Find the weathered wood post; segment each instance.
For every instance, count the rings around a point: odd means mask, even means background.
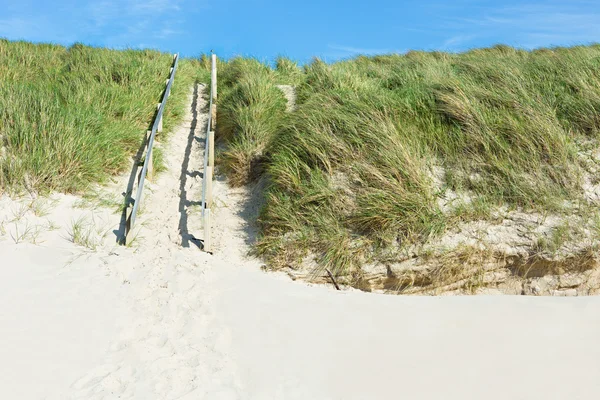
[[[151,148],[149,148],[146,157],[149,157],[148,161],[148,165],[147,176],[149,180],[153,182],[154,180],[153,156],[153,152]],[[149,141],[150,135],[151,137],[152,131],[150,130],[148,131],[147,132],[147,141]]]
[[[212,129],[209,133],[209,147],[208,151],[209,157],[208,165],[214,168],[214,139],[215,133]]]
[[[206,184],[207,182],[206,189],[206,209],[210,209],[212,205],[212,185],[213,171],[213,167],[209,166],[208,166],[206,170]]]
[[[178,53],[175,53],[173,56],[173,61],[175,64],[175,60],[178,58]],[[170,91],[171,91],[173,87],[175,82],[174,83],[174,79],[173,82],[171,84],[171,89],[170,89],[167,97],[170,97]],[[173,70],[173,66],[170,71],[170,75],[171,74]]]
[[[162,132],[163,130],[163,121],[162,114],[159,119],[158,127],[157,128],[157,132]],[[157,105],[157,111],[161,110],[160,109],[161,104],[159,102]]]
[[[211,83],[212,87],[211,88],[213,95],[213,101],[217,99],[217,61],[216,54],[212,54],[211,76]]]
[[[212,187],[213,167],[208,166],[206,170],[206,209],[204,219],[204,250],[207,252],[212,252],[211,243],[211,218],[212,196]]]
[[[214,131],[216,127],[217,117],[217,110],[216,106],[217,94],[217,62],[216,55],[212,53],[211,64],[211,90],[213,102],[212,103],[212,107],[210,111],[211,113],[211,125],[210,130]]]

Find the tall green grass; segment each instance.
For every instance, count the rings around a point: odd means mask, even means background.
[[[219,73],[219,85],[221,89],[218,111],[218,136],[228,142],[228,148],[221,156],[221,163],[229,175],[230,181],[233,185],[245,184],[260,174],[261,162],[265,155],[265,151],[274,135],[281,127],[285,111],[285,101],[280,92],[275,86],[276,82],[275,73],[268,67],[253,59],[236,58],[224,64]]]
[[[130,158],[140,146],[160,101],[172,61],[172,55],[150,50],[127,50],[121,51],[89,47],[79,44],[66,48],[62,46],[0,40],[0,149],[0,190],[20,191],[25,187],[38,191],[82,192],[92,183],[103,182],[110,176],[130,168]],[[181,120],[190,86],[194,81],[206,79],[207,73],[200,60],[181,60],[164,118],[165,132]]]
[[[264,175],[268,176],[270,184],[261,218],[261,236],[256,249],[275,265],[297,265],[308,253],[316,256],[319,265],[343,272],[367,263],[393,259],[414,244],[421,244],[462,220],[489,217],[489,211],[501,205],[545,212],[563,212],[566,203],[582,199],[582,167],[577,155],[580,143],[598,140],[600,129],[600,45],[527,51],[501,46],[458,54],[435,52],[410,52],[404,55],[361,57],[329,65],[317,60],[300,69],[282,58],[274,70],[253,60],[236,60],[225,66],[221,86],[232,92],[220,100],[223,111],[218,122],[230,147],[225,154],[227,170],[232,172],[236,182],[243,183]],[[283,112],[280,93],[274,92],[274,84],[287,82],[297,85],[297,109],[292,113]],[[468,193],[472,201],[450,212],[442,212],[438,200],[449,190]],[[259,165],[258,174],[238,174],[238,169],[252,169],[253,160]],[[444,171],[443,186],[435,185],[434,171]]]

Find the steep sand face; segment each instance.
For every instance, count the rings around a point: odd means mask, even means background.
[[[343,399],[388,398],[435,399],[596,399],[600,394],[600,348],[596,345],[600,332],[600,298],[536,298],[525,296],[425,297],[388,296],[294,282],[281,273],[263,273],[260,261],[246,255],[257,234],[252,222],[258,212],[261,187],[232,189],[220,177],[215,181],[214,256],[200,251],[202,232],[199,208],[206,112],[203,86],[189,96],[191,105],[185,120],[163,147],[167,168],[155,183],[148,184],[137,235],[131,247],[117,246],[121,216],[102,206],[76,208],[77,197],[53,195],[54,203],[45,211],[30,199],[0,199],[0,224],[0,397],[26,399]],[[105,189],[118,194],[124,190],[126,178]]]

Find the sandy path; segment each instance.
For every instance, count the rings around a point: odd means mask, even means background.
[[[214,256],[199,251],[197,238],[202,236],[198,204],[200,197],[203,143],[206,117],[203,85],[190,95],[191,108],[164,150],[168,168],[148,190],[138,223],[139,233],[132,247],[117,246],[112,231],[119,228],[119,216],[103,208],[75,209],[76,197],[55,195],[56,204],[47,216],[35,215],[29,200],[0,200],[0,398],[37,399],[309,399],[313,400],[406,398],[415,399],[597,399],[600,395],[600,311],[600,298],[461,297],[404,297],[367,294],[356,291],[337,292],[328,286],[311,287],[278,274],[260,272],[260,261],[245,257],[255,232],[249,223],[259,210],[255,196],[261,188],[232,190],[222,180],[215,181]],[[91,222],[100,239],[94,252],[69,242],[69,224],[82,216]],[[40,228],[41,233],[16,244],[13,238],[27,226]],[[51,221],[55,229],[41,229]]]
[[[206,102],[204,98],[204,85],[199,85],[190,97],[191,107],[182,125],[173,133],[168,145],[164,147],[167,169],[154,184],[149,185],[142,214],[138,221],[139,233],[134,242],[135,250],[121,249],[108,258],[107,268],[114,275],[120,277],[130,289],[133,319],[114,342],[103,363],[79,379],[73,386],[74,398],[87,399],[102,399],[117,395],[123,398],[155,399],[202,399],[237,398],[238,385],[234,367],[227,354],[229,343],[215,316],[215,310],[210,303],[215,296],[215,289],[209,273],[211,256],[199,251],[201,231],[199,208],[195,206],[200,198],[203,145],[206,123]]]

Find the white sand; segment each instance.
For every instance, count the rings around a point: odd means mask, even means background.
[[[91,368],[101,360],[111,339],[117,332],[119,324],[124,322],[125,313],[121,301],[122,289],[103,274],[99,264],[76,261],[68,267],[69,255],[67,251],[25,244],[16,246],[0,241],[0,253],[3,259],[0,270],[0,397],[4,399],[41,399],[50,394],[64,392],[82,371]]]
[[[250,399],[470,399],[596,399],[600,394],[600,347],[596,344],[600,333],[600,298],[541,298],[504,296],[454,297],[400,297],[354,292],[337,292],[324,287],[307,287],[251,271],[238,269],[228,272],[229,289],[219,299],[227,325],[231,327],[233,343],[246,396]]]
[[[47,216],[35,216],[28,200],[0,199],[0,382],[0,399],[349,399],[597,399],[600,395],[600,298],[454,297],[425,298],[376,295],[354,291],[338,292],[329,287],[318,287],[292,281],[281,275],[260,272],[260,262],[244,256],[255,232],[244,220],[257,211],[250,192],[230,189],[222,181],[216,181],[215,256],[200,252],[194,237],[201,238],[200,217],[193,205],[200,199],[202,151],[206,115],[201,113],[195,119],[191,113],[164,149],[169,168],[148,190],[133,247],[116,246],[113,230],[118,229],[120,217],[103,208],[76,209],[73,196],[54,196],[56,203]],[[69,227],[80,215],[90,222],[98,247],[93,251],[69,242]],[[27,227],[29,232],[18,245],[14,238]],[[58,229],[47,230],[49,219]],[[202,109],[206,103],[202,99],[196,107]]]

